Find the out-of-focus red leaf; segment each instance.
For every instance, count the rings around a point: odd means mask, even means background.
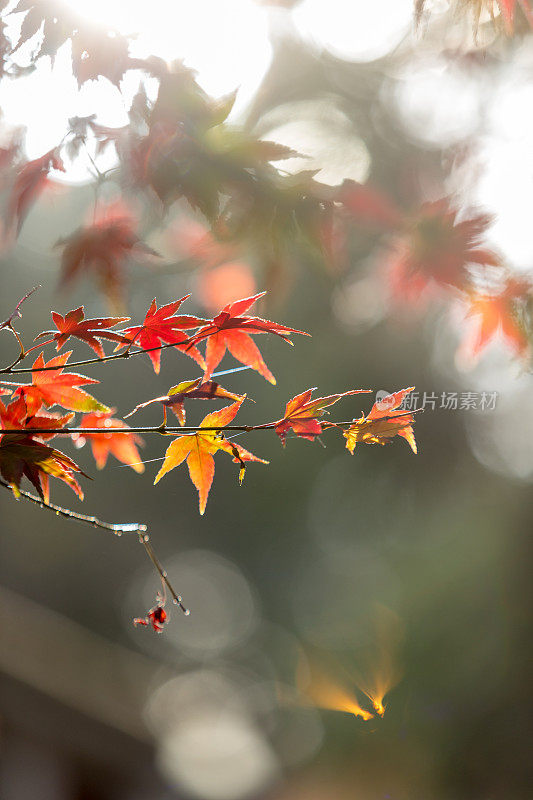
[[[510,278],[499,292],[485,294],[473,292],[468,298],[468,315],[471,319],[471,323],[457,353],[458,363],[467,368],[475,364],[483,351],[493,339],[500,336],[515,354],[524,359],[529,357],[531,349],[527,328],[525,306],[532,293],[531,284],[527,280]]]
[[[121,202],[102,207],[98,210],[93,224],[79,229],[70,236],[59,241],[57,245],[63,248],[61,263],[62,268],[61,281],[64,286],[71,283],[85,271],[91,271],[95,273],[104,292],[115,308],[119,308],[123,303],[123,269],[128,258],[143,255],[158,256],[156,252],[141,241],[135,232],[136,221],[133,215]]]
[[[199,271],[196,285],[199,299],[203,306],[211,312],[227,305],[244,296],[252,296],[257,289],[255,278],[249,265],[244,262],[235,261],[221,264],[215,268]]]
[[[83,434],[79,436],[79,440],[86,439],[90,442],[97,469],[103,469],[107,463],[108,455],[112,454],[120,461],[129,466],[138,473],[144,472],[144,466],[136,445],[143,445],[143,439],[135,433],[128,434],[114,432],[118,429],[123,430],[129,426],[121,420],[111,416],[116,409],[110,409],[107,413],[97,412],[87,414],[82,417],[80,423],[80,428],[101,428],[103,433],[95,434]]]
[[[7,229],[14,228],[17,236],[32,205],[48,184],[48,175],[51,169],[65,171],[64,165],[59,154],[59,148],[55,148],[39,158],[27,162],[19,168],[10,196],[7,209]]]
[[[424,204],[417,215],[406,227],[406,231],[395,239],[388,262],[389,278],[392,291],[397,300],[415,303],[428,291],[437,286],[464,287],[468,277],[467,267],[471,265],[494,266],[499,264],[499,257],[491,250],[481,246],[483,236],[492,219],[488,214],[478,214],[458,222],[456,209],[451,208],[447,199]]]
[[[372,186],[358,183],[350,179],[346,179],[338,190],[337,199],[341,203],[353,222],[366,227],[370,226],[376,229],[394,230],[398,227],[402,219],[401,213],[390,197],[384,192]]]

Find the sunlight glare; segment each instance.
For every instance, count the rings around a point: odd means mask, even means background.
[[[344,59],[356,61],[370,61],[384,56],[400,43],[403,38],[412,28],[413,0],[340,0],[305,0],[296,9],[294,13],[295,24],[305,38],[310,39],[333,55]]]
[[[156,11],[142,0],[129,0],[127,6],[120,0],[70,0],[70,5],[93,22],[101,22],[133,37],[131,52],[134,57],[142,58],[154,54],[168,61],[181,60],[198,73],[198,81],[209,94],[218,97],[240,89],[231,117],[238,117],[255,93],[270,63],[271,53],[265,10],[246,0],[197,0],[193,3],[183,4],[170,0],[158,0]],[[16,81],[2,81],[0,88],[0,105],[6,126],[26,128],[26,151],[29,159],[38,158],[59,143],[67,131],[69,117],[96,114],[99,123],[113,127],[128,124],[127,111],[141,80],[148,85],[152,80],[136,70],[126,73],[119,92],[108,80],[87,81],[79,90],[71,70],[69,45],[59,50],[53,68],[48,58],[40,59],[34,72]],[[55,174],[53,178],[70,183],[83,182],[92,179],[88,160],[80,156],[74,165],[67,163],[67,174]],[[117,161],[110,147],[99,163],[102,170],[109,169]],[[21,21],[20,14],[13,21],[14,39]]]

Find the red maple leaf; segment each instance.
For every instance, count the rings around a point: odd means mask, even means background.
[[[19,384],[14,394],[23,397],[30,415],[34,415],[43,404],[49,407],[56,404],[70,410],[86,412],[93,411],[106,412],[110,410],[78,386],[99,383],[99,381],[74,373],[63,373],[63,369],[72,353],[70,351],[45,363],[42,352],[32,366],[32,384]],[[51,368],[43,371],[42,367]]]
[[[396,229],[401,222],[401,214],[391,198],[381,190],[369,185],[358,183],[347,178],[338,189],[337,199],[343,206],[355,223],[376,229]]]
[[[60,428],[71,422],[74,417],[74,413],[69,413],[65,415],[61,415],[57,413],[44,411],[41,409],[33,415],[29,415],[24,396],[19,396],[5,407],[4,407],[0,400],[0,424],[3,429],[10,430],[22,430],[25,428]],[[37,435],[40,441],[52,438],[57,434],[44,432]]]
[[[205,365],[202,355],[193,345],[190,338],[185,335],[183,331],[197,328],[208,321],[192,316],[176,315],[175,313],[183,302],[191,296],[187,295],[179,300],[166,304],[158,309],[156,299],[153,300],[148,310],[142,325],[129,328],[121,332],[128,341],[136,344],[143,349],[157,348],[163,343],[176,345],[176,349],[180,350],[196,360],[203,369]],[[159,373],[160,369],[161,349],[155,349],[148,353],[155,372]]]
[[[7,211],[7,222],[8,228],[14,227],[17,235],[20,231],[30,208],[48,184],[48,174],[51,169],[59,170],[64,172],[65,168],[59,154],[59,148],[54,148],[41,157],[27,162],[19,168],[9,199]]]
[[[130,341],[124,336],[116,332],[108,330],[118,324],[129,320],[129,317],[119,317],[84,319],[84,307],[82,306],[74,310],[70,311],[64,316],[56,312],[51,312],[57,331],[46,331],[39,334],[34,341],[44,337],[51,336],[57,343],[58,352],[72,335],[73,336],[87,343],[99,357],[104,357],[104,352],[100,339],[105,339],[126,344]]]
[[[136,221],[130,211],[121,203],[115,203],[107,207],[103,207],[98,210],[93,224],[79,229],[70,236],[57,242],[57,246],[63,246],[61,262],[62,270],[61,280],[66,286],[85,271],[95,271],[102,289],[114,307],[118,308],[122,305],[123,283],[123,270],[128,258],[143,254],[154,256],[158,255],[153,249],[141,242],[135,231]]]
[[[15,496],[20,498],[20,483],[23,476],[27,477],[45,502],[49,503],[49,476],[56,477],[69,485],[82,500],[83,493],[73,473],[85,474],[72,459],[59,451],[44,444],[24,432],[25,427],[61,427],[72,418],[72,414],[63,417],[43,414],[29,417],[23,398],[19,397],[6,407],[0,401],[0,426],[6,432],[0,434],[0,474],[10,485]],[[47,435],[42,434],[38,439],[43,440]]]
[[[497,266],[500,260],[495,253],[480,246],[481,239],[492,218],[488,214],[480,214],[458,222],[456,211],[450,207],[447,199],[422,205],[417,217],[408,225],[405,232],[396,239],[389,262],[391,288],[398,298],[417,302],[425,292],[436,286],[454,286],[462,289],[468,276],[467,267],[472,264]]]
[[[111,416],[116,409],[110,409],[107,413],[95,412],[84,415],[81,419],[80,428],[101,428],[103,433],[81,435],[75,438],[81,443],[86,439],[90,442],[97,469],[103,469],[107,462],[107,458],[110,453],[123,463],[129,466],[138,473],[144,472],[144,466],[136,446],[144,444],[142,438],[136,434],[116,433],[117,429],[122,430],[128,429],[128,425],[121,420]]]
[[[287,434],[291,430],[298,436],[314,442],[315,437],[321,434],[323,422],[318,419],[326,412],[326,408],[346,396],[369,392],[371,390],[351,390],[343,393],[312,399],[312,393],[315,389],[309,389],[290,400],[286,405],[284,417],[276,423],[275,430],[284,446]]]
[[[204,380],[208,380],[228,349],[237,360],[257,371],[274,385],[276,380],[266,365],[259,350],[251,338],[250,334],[272,333],[292,344],[289,337],[294,333],[305,335],[310,334],[258,317],[242,316],[258,299],[267,293],[263,292],[254,296],[242,299],[229,304],[208,324],[201,328],[190,340],[192,345],[207,339]]]
[[[184,426],[186,421],[185,402],[186,399],[197,399],[208,400],[220,398],[220,399],[243,400],[244,396],[230,392],[214,381],[210,381],[204,382],[202,378],[194,380],[184,381],[169,390],[168,395],[155,398],[140,404],[135,407],[125,418],[129,417],[138,410],[156,402],[162,402],[164,409],[164,424],[166,424],[167,416],[167,408],[170,408],[176,415],[181,425]]]
[[[343,434],[346,439],[346,448],[353,454],[356,444],[362,442],[368,444],[378,444],[385,445],[396,435],[404,437],[416,455],[417,448],[412,425],[414,421],[414,415],[399,408],[404,400],[407,394],[413,391],[414,386],[386,396],[375,402],[369,414],[365,418],[364,414],[358,419],[354,419],[349,428],[345,430]]]
[[[531,348],[527,330],[526,317],[526,304],[533,288],[528,281],[509,278],[499,292],[489,293],[472,293],[469,298],[468,316],[472,319],[472,323],[457,353],[458,362],[467,367],[474,366],[482,352],[493,339],[500,335],[503,339],[516,354],[524,358],[529,356]]]
[[[133,621],[134,625],[140,625],[153,628],[154,632],[161,633],[166,622],[168,622],[168,615],[164,607],[165,601],[162,595],[158,593],[157,602],[155,606],[149,610],[144,618],[135,618]]]
[[[264,463],[268,463],[236,444],[225,439],[222,431],[218,427],[223,428],[231,423],[242,404],[244,398],[220,410],[209,414],[202,420],[199,431],[195,433],[181,436],[174,440],[167,449],[164,462],[155,479],[154,484],[158,482],[163,476],[186,460],[191,480],[199,492],[199,503],[200,515],[204,513],[215,470],[214,460],[213,456],[218,450],[222,450],[233,456],[233,461],[240,464],[239,480],[241,483],[244,475],[244,462],[253,461]]]

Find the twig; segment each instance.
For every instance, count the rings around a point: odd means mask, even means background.
[[[235,431],[250,432],[256,430],[271,430],[278,422],[272,422],[259,425],[198,426],[142,426],[122,428],[104,428],[100,427],[88,428],[69,427],[59,428],[24,428],[8,429],[4,430],[4,435],[40,435],[45,434],[62,435],[99,435],[113,433],[129,434],[136,433],[158,433],[162,435],[189,434],[205,431]]]
[[[142,523],[122,523],[116,524],[103,522],[95,517],[81,514],[51,503],[47,503],[39,497],[23,490],[18,489],[20,496],[44,509],[47,509],[62,517],[85,523],[93,527],[113,532],[117,536],[127,533],[143,533],[147,530],[147,526]],[[0,484],[14,494],[12,486],[4,480],[0,478]]]
[[[168,589],[173,599],[174,604],[178,605],[185,615],[189,616],[190,612],[184,605],[181,596],[177,594],[170,582],[166,571],[162,566],[157,557],[150,542],[146,524],[142,523],[120,523],[116,524],[104,522],[93,516],[83,515],[52,503],[47,503],[39,497],[23,490],[18,489],[19,495],[43,509],[47,509],[59,516],[87,524],[93,527],[113,532],[117,537],[127,533],[136,533],[147,554],[163,582]],[[13,487],[0,477],[0,485],[9,490],[14,495]]]
[[[176,593],[170,582],[166,571],[160,563],[151,545],[149,535],[145,533],[139,532],[139,541],[143,546],[152,563],[156,569],[162,581],[171,594],[174,604],[178,606],[187,617],[190,613],[190,610],[183,605],[181,596]]]

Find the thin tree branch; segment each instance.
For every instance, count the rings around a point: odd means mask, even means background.
[[[19,495],[25,499],[64,518],[87,524],[93,527],[112,532],[117,536],[129,533],[136,533],[148,556],[163,582],[171,594],[174,604],[178,606],[187,617],[191,612],[184,606],[181,596],[177,594],[169,580],[166,572],[156,555],[150,541],[150,536],[146,533],[147,525],[143,523],[120,523],[116,524],[104,522],[93,516],[83,515],[52,503],[46,503],[40,497],[19,489]],[[14,495],[13,487],[0,477],[0,485],[7,489]]]
[[[129,434],[136,433],[158,433],[162,435],[183,433],[191,434],[203,431],[233,431],[250,432],[256,430],[266,430],[273,429],[278,421],[258,425],[198,426],[142,426],[123,428],[104,428],[100,427],[90,428],[67,427],[61,428],[23,428],[7,429],[3,430],[4,435],[16,434],[31,435],[53,434],[58,435],[99,435],[113,433]]]
[[[147,531],[147,526],[142,523],[122,523],[116,524],[103,522],[95,517],[81,514],[51,503],[47,503],[39,497],[23,490],[19,490],[20,496],[39,506],[40,508],[47,509],[62,517],[84,523],[96,528],[113,532],[117,536],[127,533],[138,533],[139,535]],[[14,494],[12,486],[8,483],[0,478],[0,485],[12,492]]]
[[[30,367],[14,369],[10,366],[0,369],[0,374],[19,374],[36,372],[55,371],[62,369],[102,363],[115,360],[126,359],[132,356],[138,355],[177,346],[187,344],[190,338],[179,342],[164,344],[145,349],[133,350],[126,350],[120,353],[106,355],[103,357],[98,357],[82,360],[59,366],[46,366],[39,368]]]
[[[174,604],[179,606],[179,607],[187,617],[190,613],[190,610],[183,605],[181,596],[176,593],[169,580],[166,572],[159,561],[151,545],[149,535],[145,533],[139,532],[139,541],[144,547],[146,552],[164,584],[171,594]]]

